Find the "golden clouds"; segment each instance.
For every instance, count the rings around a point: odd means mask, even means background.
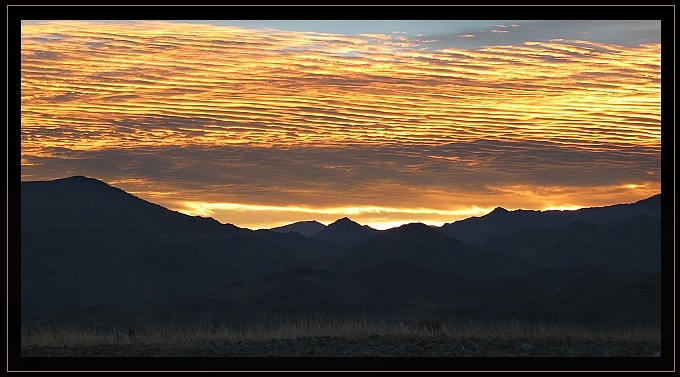
[[[328,209],[344,215],[360,207],[366,217],[374,207],[385,216],[370,218],[376,223],[392,223],[399,219],[427,218],[437,222],[451,222],[459,211],[471,214],[478,208],[492,208],[522,198],[555,179],[554,186],[575,186],[618,187],[628,184],[648,185],[660,170],[660,44],[629,47],[577,40],[530,40],[520,45],[487,46],[475,49],[441,48],[395,33],[351,36],[325,33],[282,31],[168,22],[109,22],[53,21],[22,25],[21,129],[22,175],[33,176],[50,164],[80,164],[99,169],[105,155],[110,177],[143,194],[201,214],[210,211],[303,213],[306,207],[323,216]],[[160,180],[188,180],[185,175],[221,188],[224,198],[201,199],[183,189],[159,184]],[[561,200],[531,202],[533,208],[587,204],[574,196]],[[115,174],[146,177],[155,187],[142,187]],[[496,187],[494,203],[484,201],[485,185]],[[244,150],[289,151],[270,158],[265,151],[248,155]],[[346,196],[346,203],[320,204],[325,192],[335,202]],[[444,194],[429,197],[430,189]],[[451,199],[456,195],[475,202]],[[173,154],[180,148],[183,158]]]
[[[399,143],[433,144],[484,137],[538,140],[560,140],[586,148],[593,141],[659,147],[660,46],[656,45],[627,48],[582,41],[527,42],[522,46],[492,46],[473,51],[454,49],[427,51],[399,35],[367,35],[352,37],[332,34],[258,31],[221,26],[153,22],[117,24],[62,21],[22,26],[22,127],[27,152],[48,145],[73,148],[134,147],[148,143],[244,143],[260,145],[286,144]],[[137,135],[133,130],[116,135],[117,121],[142,118],[130,127],[144,127],[144,119],[169,121]],[[79,138],[78,146],[58,134],[32,142],[46,126],[72,132]],[[174,118],[180,124],[190,119],[199,119],[200,137],[171,122]]]

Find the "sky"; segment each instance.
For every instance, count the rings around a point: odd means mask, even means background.
[[[415,221],[437,226],[473,216],[481,216],[499,206],[509,209],[562,210],[633,202],[660,193],[661,160],[661,21],[417,20],[340,21],[230,20],[72,21],[21,21],[21,181],[51,180],[80,174],[98,179],[149,201],[189,215],[210,216],[221,222],[252,229],[269,228],[303,220],[316,220],[326,225],[343,216],[380,230]]]

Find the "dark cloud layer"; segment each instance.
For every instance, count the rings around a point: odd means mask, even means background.
[[[92,175],[108,180],[144,177],[150,185],[175,187],[177,191],[194,191],[217,202],[221,196],[231,201],[260,203],[272,205],[294,203],[309,205],[341,205],[343,201],[355,204],[396,205],[402,198],[371,194],[384,185],[407,192],[432,189],[447,191],[483,191],[488,185],[507,186],[533,184],[543,186],[595,187],[645,181],[660,174],[660,161],[654,152],[641,147],[613,148],[591,151],[556,145],[549,142],[478,140],[466,143],[451,143],[425,149],[409,146],[387,148],[352,146],[337,148],[298,147],[282,149],[238,146],[210,147],[192,146],[134,149],[110,149],[95,151],[73,151],[55,148],[46,150],[50,156],[42,158],[26,157],[27,162],[36,165],[42,176],[61,177],[67,172]],[[309,195],[309,190],[319,192],[317,196]],[[412,197],[416,203],[420,198]]]

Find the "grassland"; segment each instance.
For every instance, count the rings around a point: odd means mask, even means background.
[[[459,323],[427,321],[403,322],[371,322],[364,319],[344,319],[313,317],[281,321],[275,325],[263,326],[258,325],[235,329],[224,326],[212,326],[205,324],[192,325],[148,326],[134,329],[134,337],[127,336],[129,329],[95,327],[87,329],[76,325],[55,329],[42,328],[38,326],[22,329],[21,340],[22,349],[29,347],[48,347],[114,345],[125,343],[139,343],[164,347],[189,348],[208,343],[225,343],[254,342],[283,339],[326,337],[350,340],[363,339],[376,336],[399,339],[435,337],[450,339],[492,339],[526,341],[553,341],[588,342],[603,341],[660,343],[661,331],[658,326],[644,325],[613,329],[599,329],[581,325],[511,320],[489,324],[475,322]]]

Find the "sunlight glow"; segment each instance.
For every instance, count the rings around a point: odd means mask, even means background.
[[[250,212],[254,211],[271,212],[284,212],[303,213],[315,215],[326,215],[331,214],[339,217],[356,215],[371,214],[424,214],[450,216],[454,217],[469,216],[474,216],[486,213],[491,210],[487,208],[481,208],[474,206],[469,208],[456,210],[444,210],[421,208],[395,208],[371,206],[344,207],[324,208],[317,208],[293,206],[279,206],[255,205],[232,203],[209,203],[201,202],[185,201],[180,204],[182,208],[177,211],[192,216],[200,216],[204,217],[211,216],[215,213],[215,210],[225,210],[237,212]]]

